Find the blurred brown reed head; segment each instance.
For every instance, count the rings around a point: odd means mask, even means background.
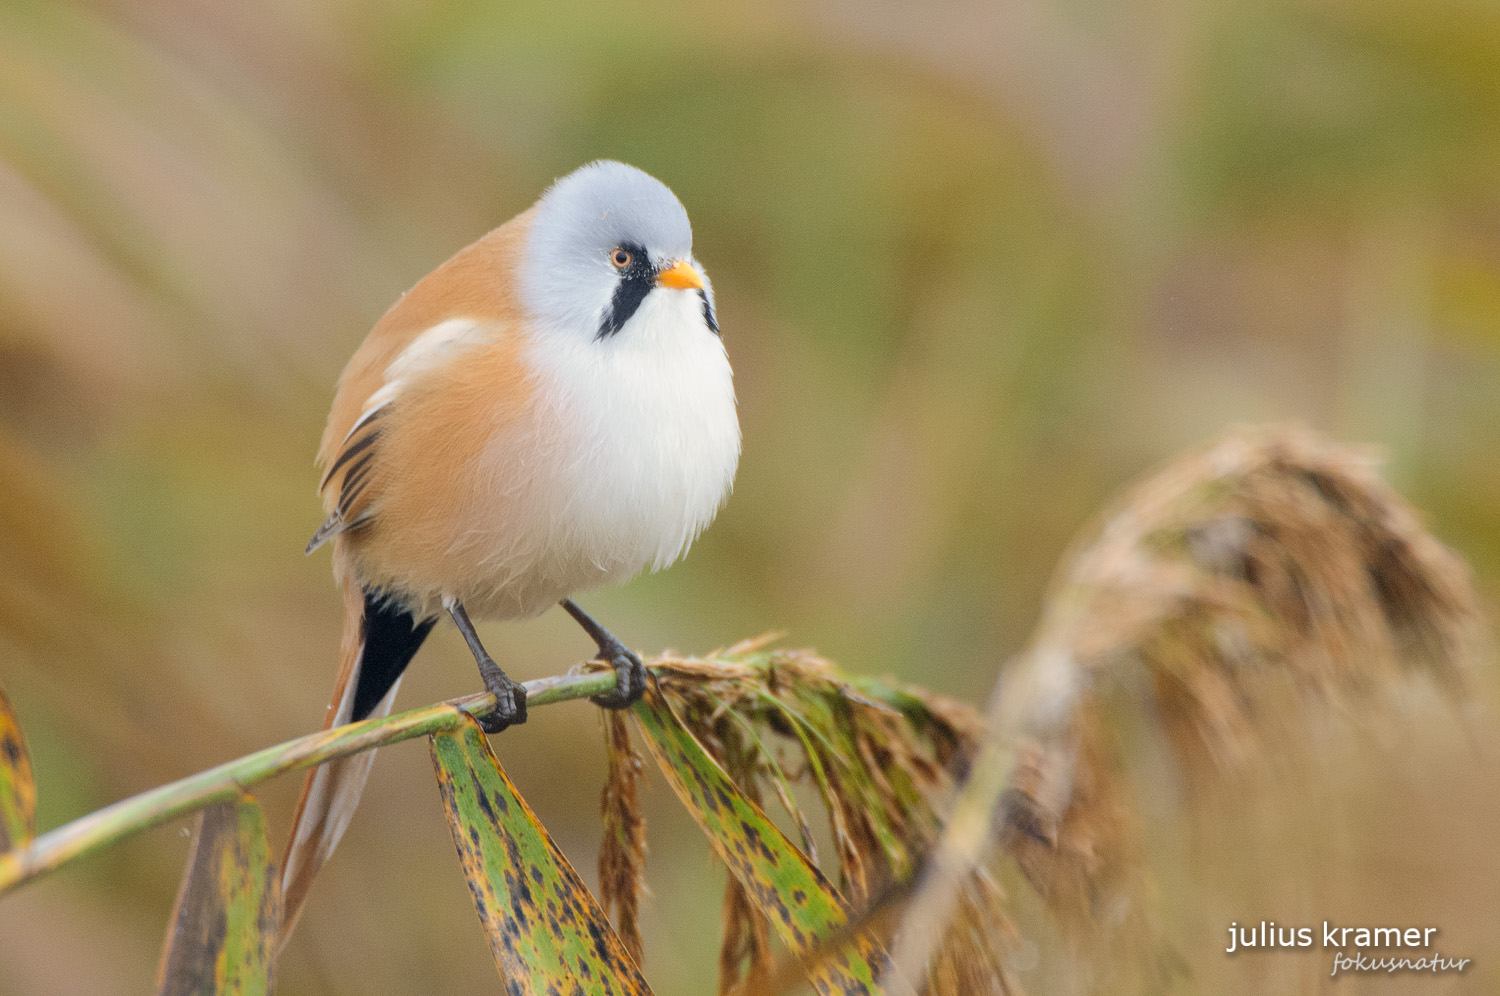
[[[1022,758],[1005,796],[1004,842],[1031,884],[1076,927],[1118,924],[1140,888],[1139,847],[1111,699],[1123,696],[1168,742],[1190,800],[1213,782],[1288,760],[1295,766],[1307,732],[1333,716],[1366,728],[1396,718],[1406,703],[1430,700],[1434,690],[1456,708],[1469,701],[1474,669],[1489,647],[1487,631],[1466,564],[1425,530],[1416,512],[1377,477],[1369,453],[1329,442],[1298,425],[1242,428],[1173,462],[1128,492],[1075,546],[1057,573],[1044,615],[1027,650],[1012,664],[1001,712],[1018,730]]]

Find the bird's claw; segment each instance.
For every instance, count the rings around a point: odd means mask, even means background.
[[[622,646],[611,648],[597,658],[605,661],[613,667],[616,679],[615,684],[609,691],[590,697],[590,701],[603,708],[618,710],[628,708],[640,700],[645,691],[647,674],[641,658],[629,649]]]
[[[527,719],[527,693],[524,686],[500,672],[496,675],[483,673],[487,691],[495,695],[497,704],[495,709],[479,721],[482,730],[487,734],[499,733],[512,726],[523,724]]]

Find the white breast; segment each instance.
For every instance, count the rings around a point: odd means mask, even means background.
[[[498,576],[489,614],[506,616],[539,612],[568,594],[626,580],[645,568],[660,569],[680,558],[729,495],[741,445],[730,366],[720,338],[706,327],[696,293],[659,288],[651,293],[619,333],[601,340],[566,333],[534,335],[526,353],[537,378],[538,425],[546,426],[526,468],[517,468],[514,451],[495,454],[496,465],[528,482],[511,507],[527,516],[528,556],[511,546],[505,557],[510,569]],[[524,578],[513,570],[525,562]]]

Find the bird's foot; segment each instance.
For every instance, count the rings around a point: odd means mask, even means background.
[[[647,672],[640,657],[622,644],[616,643],[611,646],[601,647],[599,655],[595,659],[609,663],[614,669],[616,679],[614,687],[606,692],[591,697],[590,701],[604,708],[613,709],[629,708],[641,699],[646,687]]]
[[[487,734],[499,733],[512,726],[525,723],[527,718],[527,693],[525,687],[508,676],[490,659],[480,661],[479,668],[486,690],[496,696],[497,706],[493,712],[478,720],[483,731]]]

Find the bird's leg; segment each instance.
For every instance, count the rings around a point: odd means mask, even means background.
[[[462,604],[455,600],[444,598],[444,604],[475,658],[485,689],[496,696],[497,709],[488,716],[479,720],[482,729],[489,734],[498,733],[510,726],[524,723],[527,718],[527,700],[524,686],[508,677],[485,650]]]
[[[646,688],[646,671],[641,658],[622,643],[612,634],[587,614],[570,599],[564,599],[560,604],[580,625],[597,644],[598,652],[596,659],[609,663],[615,670],[616,683],[610,691],[591,697],[590,701],[605,708],[618,709],[626,708],[639,701]]]

